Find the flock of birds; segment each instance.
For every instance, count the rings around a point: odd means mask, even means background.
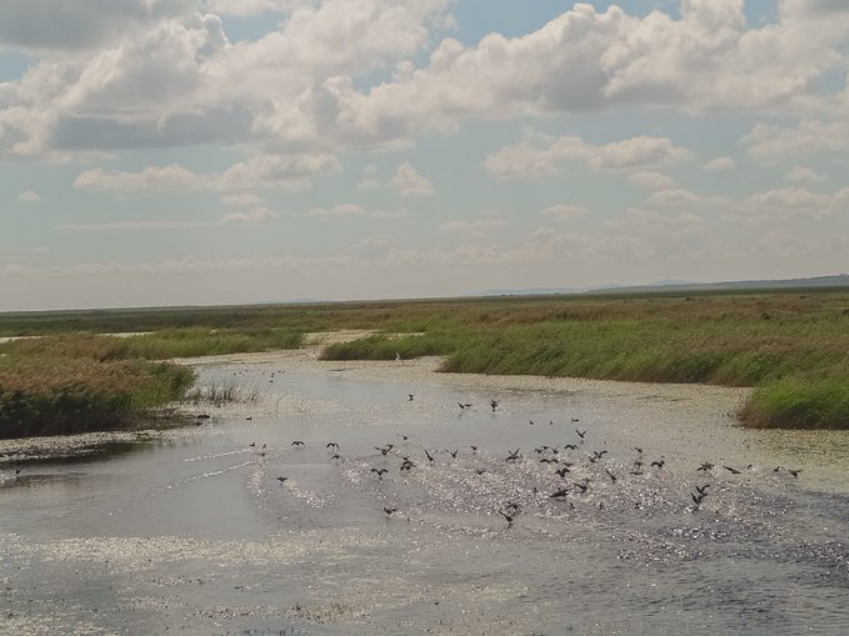
[[[524,455],[520,447],[509,451],[499,461],[508,465],[535,458],[540,465],[549,465],[562,483],[547,493],[540,493],[537,487],[533,487],[533,493],[538,497],[546,497],[551,501],[567,503],[570,510],[575,508],[573,496],[584,496],[594,488],[593,482],[602,479],[615,486],[628,475],[638,476],[665,471],[666,460],[662,457],[647,461],[642,447],[631,448],[636,455],[629,466],[608,465],[604,459],[609,453],[609,449],[589,449],[587,437],[590,430],[577,428],[573,430],[577,437],[571,442],[554,446],[542,445],[533,449],[533,454]],[[411,445],[409,434],[396,434],[403,440],[398,444],[392,442],[373,447],[377,458],[401,460],[397,470],[401,476],[408,475],[419,468],[419,463],[435,466],[439,454],[444,453],[453,461],[460,455],[461,449],[432,450],[422,445]],[[745,471],[728,465],[717,465],[704,461],[695,471],[704,477],[720,477],[722,472],[737,476]],[[694,485],[689,510],[695,512],[699,510],[706,499],[711,496],[711,482],[704,480]],[[523,511],[521,503],[510,500],[492,513],[503,516],[509,527]],[[376,480],[381,481],[392,471],[388,466],[377,466],[372,462],[365,465]],[[324,444],[331,462],[343,461],[339,443],[330,441]],[[792,469],[776,466],[772,471],[798,478],[803,469]],[[383,506],[384,514],[391,516],[399,511],[396,505]],[[306,443],[302,440],[291,441],[291,449],[305,449]],[[473,403],[457,402],[461,411],[474,408]],[[479,457],[479,445],[468,445],[472,456]],[[492,412],[496,412],[500,401],[493,399],[488,402]],[[491,470],[478,467],[473,470],[479,477]],[[283,485],[290,477],[281,475],[275,479]],[[421,449],[422,456],[414,457],[415,448]],[[263,444],[260,453],[264,458],[267,445]],[[408,402],[415,399],[415,394],[407,394]],[[596,470],[592,477],[587,474],[586,469]],[[581,419],[572,417],[571,424],[579,423]],[[582,470],[584,475],[580,479],[574,476]],[[753,465],[748,465],[745,470],[754,471]],[[598,503],[599,509],[604,509],[604,501]],[[531,427],[535,424],[533,420],[528,420]],[[548,421],[552,427],[555,421]],[[641,508],[637,502],[634,508]]]

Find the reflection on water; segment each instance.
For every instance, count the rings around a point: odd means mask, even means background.
[[[595,385],[569,392],[511,390],[503,384],[484,389],[452,377],[417,384],[369,379],[352,366],[337,372],[285,371],[269,382],[271,369],[203,369],[205,382],[231,378],[268,385],[263,403],[214,410],[211,421],[150,442],[113,448],[71,464],[45,463],[0,468],[0,582],[3,586],[2,632],[155,632],[261,634],[320,633],[728,633],[847,632],[849,497],[849,436],[842,433],[751,432],[734,426],[730,393],[694,387],[654,392],[649,386]],[[501,402],[494,413],[488,405],[493,396]]]

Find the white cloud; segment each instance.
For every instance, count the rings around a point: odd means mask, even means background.
[[[13,154],[41,156],[208,143],[261,146],[263,152],[315,154],[405,144],[429,131],[453,131],[466,119],[494,119],[639,105],[660,105],[695,111],[755,109],[802,114],[822,109],[826,74],[846,67],[838,44],[849,32],[846,17],[810,0],[783,0],[780,22],[748,29],[741,0],[684,0],[680,19],[656,10],[642,17],[630,16],[615,6],[601,12],[580,2],[535,31],[512,39],[494,32],[470,47],[448,37],[435,45],[425,66],[418,68],[409,61],[433,46],[435,35],[445,28],[447,0],[326,0],[322,2],[273,0],[142,0],[77,2],[6,0],[0,38],[7,46],[62,49],[61,55],[39,55],[22,80],[0,84],[0,150]],[[267,10],[280,12],[279,25],[255,42],[229,43],[217,12],[246,15]],[[356,79],[395,66],[391,80],[363,88]]]
[[[481,217],[469,220],[459,219],[450,220],[439,225],[439,229],[445,231],[481,231],[490,229],[499,228],[507,226],[506,220],[498,218],[488,217]]]
[[[489,173],[500,179],[515,179],[532,180],[556,174],[563,170],[562,164],[571,160],[580,160],[593,170],[633,170],[683,161],[693,156],[688,149],[674,145],[669,138],[641,136],[616,142],[600,145],[590,144],[575,136],[564,136],[540,144],[527,140],[508,145],[485,157],[484,166]]]
[[[253,207],[262,205],[262,199],[258,196],[252,193],[240,193],[238,194],[233,194],[222,197],[221,202],[225,205],[239,207]]]
[[[542,210],[542,214],[553,218],[562,221],[570,220],[578,217],[585,216],[589,212],[585,207],[568,204],[559,204],[547,207]]]
[[[346,203],[327,208],[316,207],[308,211],[307,215],[315,217],[340,217],[363,216],[367,214],[365,209],[359,205],[351,203]]]
[[[819,151],[841,151],[849,149],[849,122],[832,122],[828,123],[816,120],[804,119],[795,127],[787,127],[757,123],[742,140],[751,155],[764,159],[772,159],[788,155],[797,155]]]
[[[678,188],[679,189],[666,189],[655,192],[647,198],[649,203],[670,206],[695,205],[722,206],[730,205],[731,201],[727,198],[719,195],[707,196],[695,194],[687,190]]]
[[[719,172],[733,170],[737,165],[735,159],[728,157],[718,157],[704,164],[703,170],[710,172]]]
[[[339,162],[333,155],[302,155],[298,156],[260,155],[243,162],[239,162],[221,173],[196,173],[177,164],[147,167],[140,172],[106,171],[101,168],[92,169],[79,174],[72,187],[79,190],[130,192],[136,191],[223,190],[277,189],[290,190],[304,190],[310,187],[309,177],[338,169]]]
[[[792,168],[785,173],[784,178],[786,181],[797,182],[807,182],[814,183],[821,182],[825,180],[823,176],[808,168],[803,166],[797,165]]]
[[[22,192],[18,196],[18,201],[25,203],[36,203],[42,201],[42,197],[36,192],[32,190],[27,190]]]
[[[431,181],[422,175],[408,162],[403,162],[399,166],[395,175],[391,181],[391,185],[398,190],[403,197],[422,196],[431,196],[435,194],[435,190]]]
[[[655,171],[637,171],[628,175],[628,182],[634,185],[650,190],[656,190],[673,189],[678,187],[678,183],[671,177],[663,173]]]
[[[221,219],[221,223],[227,224],[238,223],[256,223],[275,220],[279,219],[279,214],[266,207],[260,206],[248,210],[225,214]]]
[[[798,216],[802,217],[821,218],[840,213],[845,213],[849,208],[849,186],[831,194],[814,193],[805,187],[796,187],[779,188],[750,196],[736,206],[735,211],[746,219],[757,220],[768,220],[777,218]]]

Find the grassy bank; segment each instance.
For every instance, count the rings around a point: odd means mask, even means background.
[[[812,428],[849,428],[849,316],[845,310],[846,297],[810,301],[797,297],[789,298],[722,299],[680,300],[663,303],[630,302],[561,306],[559,316],[541,307],[519,313],[480,313],[474,321],[468,316],[435,317],[407,326],[425,334],[397,339],[386,334],[326,348],[322,356],[327,359],[393,359],[397,353],[406,358],[435,354],[447,357],[441,371],[495,374],[525,374],[671,383],[700,383],[757,388],[739,416],[744,424],[755,427]],[[394,324],[393,332],[405,326]]]
[[[159,407],[184,398],[195,377],[190,369],[162,361],[166,359],[295,348],[301,345],[302,335],[296,332],[266,328],[243,330],[218,330],[198,328],[173,328],[154,333],[122,338],[83,333],[60,334],[9,342],[0,345],[0,438],[65,434],[129,428],[148,417]]]
[[[303,338],[299,332],[279,330],[269,328],[245,330],[218,330],[198,327],[194,328],[173,328],[152,333],[126,337],[117,337],[86,333],[59,334],[13,341],[0,345],[0,353],[8,353],[15,356],[78,358],[87,358],[102,361],[138,359],[147,360],[160,360],[295,348],[301,346]]]
[[[9,345],[19,354],[87,356],[96,360],[153,359],[297,347],[302,332],[344,329],[378,329],[378,336],[325,349],[325,359],[391,359],[399,352],[404,359],[427,355],[445,355],[444,371],[569,376],[638,381],[697,383],[754,387],[753,396],[740,415],[743,423],[754,427],[849,428],[849,405],[843,396],[849,393],[849,294],[846,290],[750,291],[724,293],[620,295],[616,296],[513,297],[203,308],[178,308],[0,315],[0,333],[51,333],[57,330],[128,331],[158,329],[155,334],[119,340],[93,336],[59,336]],[[397,334],[424,334],[395,338]]]
[[[83,358],[50,358],[24,359],[8,357],[0,358],[0,438],[81,433],[88,431],[113,430],[131,427],[157,407],[180,398],[193,382],[195,376],[191,370],[173,364],[141,361],[119,361],[105,363]]]

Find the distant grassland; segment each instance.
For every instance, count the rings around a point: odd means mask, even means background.
[[[849,291],[817,289],[774,292],[744,291],[725,293],[521,297],[204,308],[167,308],[138,310],[0,315],[0,333],[38,334],[72,329],[99,332],[158,330],[155,334],[121,339],[79,335],[17,342],[6,346],[20,354],[39,356],[66,349],[72,357],[85,354],[74,350],[96,351],[96,360],[151,359],[297,347],[304,332],[343,329],[377,329],[380,333],[364,340],[328,346],[322,354],[326,359],[391,359],[399,352],[404,359],[427,355],[444,355],[443,371],[585,377],[603,379],[751,386],[756,390],[739,416],[744,424],[756,427],[818,428],[849,428]]]

